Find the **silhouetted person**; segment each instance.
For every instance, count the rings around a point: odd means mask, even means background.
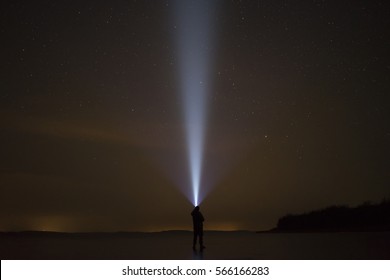
[[[193,248],[195,251],[196,247],[197,239],[199,236],[199,240],[200,248],[201,250],[205,248],[205,247],[203,244],[203,224],[204,218],[201,212],[200,211],[200,207],[198,206],[196,206],[191,213],[193,220],[193,231],[194,235],[193,240]]]

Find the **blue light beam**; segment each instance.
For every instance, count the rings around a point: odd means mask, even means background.
[[[178,57],[180,88],[182,98],[189,168],[191,180],[192,196],[192,202],[195,206],[201,203],[203,198],[201,194],[201,183],[204,151],[205,133],[208,102],[207,98],[210,90],[210,76],[212,65],[212,52],[214,48],[215,35],[213,21],[215,18],[216,0],[175,0],[175,21],[174,26]]]

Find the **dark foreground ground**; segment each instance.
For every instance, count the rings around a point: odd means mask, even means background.
[[[204,237],[207,248],[202,252],[192,250],[192,232],[132,233],[91,233],[81,234],[37,233],[32,233],[0,233],[0,259],[152,259],[285,259],[289,260],[298,259],[390,259],[390,232],[316,233],[265,233],[243,232],[206,232]]]

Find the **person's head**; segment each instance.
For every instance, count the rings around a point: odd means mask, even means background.
[[[200,209],[199,205],[198,207],[197,205],[194,209],[195,211],[199,211]]]

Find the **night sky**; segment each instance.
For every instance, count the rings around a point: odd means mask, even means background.
[[[188,179],[183,105],[179,90],[178,56],[175,44],[177,24],[173,19],[173,1],[17,1],[2,1],[0,12],[1,59],[0,100],[0,230],[100,231],[190,229],[192,205],[184,195]],[[201,205],[206,229],[238,229],[261,230],[274,227],[279,217],[289,213],[298,213],[333,205],[356,205],[368,201],[377,202],[390,197],[390,20],[387,1],[358,0],[334,1],[319,0],[297,1],[268,0],[264,1],[217,1],[217,10],[212,21],[215,37],[206,123],[203,190],[207,194]]]

